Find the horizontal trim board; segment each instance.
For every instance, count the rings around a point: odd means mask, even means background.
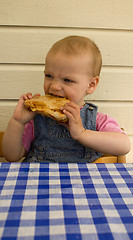
[[[86,31],[84,30],[89,31],[87,30],[94,32],[94,31],[101,32],[110,32],[110,33],[112,32],[123,33],[127,34],[132,32],[133,30],[133,29],[125,29],[103,28],[84,27],[75,27],[69,26],[71,27],[56,26],[58,27],[54,26],[37,26],[19,25],[21,26],[17,25],[0,25],[0,31],[6,32],[8,29],[8,32],[16,31],[18,32],[23,30],[24,31],[32,31],[30,32],[38,30],[39,31],[43,31],[45,29],[54,30],[58,31],[59,30],[73,30],[73,31],[77,30],[82,31]]]
[[[14,63],[19,64],[17,63],[28,64],[44,64],[46,55],[48,51],[53,44],[53,43],[62,38],[69,35],[80,35],[88,37],[95,41],[99,47],[101,51],[103,59],[103,65],[122,66],[133,66],[133,31],[119,31],[121,32],[113,31],[105,31],[95,30],[87,29],[89,30],[81,29],[56,29],[52,28],[32,29],[23,28],[18,30],[18,28],[6,29],[0,28],[0,63]]]
[[[0,7],[1,11],[0,18],[0,25],[17,25],[40,26],[60,26],[71,27],[69,26],[78,27],[92,27],[99,28],[97,27],[104,28],[133,29],[133,24],[132,26],[133,18],[132,10],[133,8],[133,4],[132,0],[123,1],[125,0],[110,1],[104,0],[100,1],[94,0],[93,1],[89,0],[72,0],[74,1],[68,0],[61,0],[63,1],[57,0],[50,0],[52,1],[44,0],[25,0],[21,1],[11,0],[5,0],[0,2]]]

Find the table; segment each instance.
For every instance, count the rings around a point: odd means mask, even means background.
[[[102,239],[113,240],[111,239],[122,240],[133,239],[133,164],[60,164],[47,164],[5,163],[0,163],[0,189],[1,193],[0,198],[0,235],[1,239],[24,239],[29,240],[33,239],[38,240],[42,239],[59,240],[73,239],[92,240]]]

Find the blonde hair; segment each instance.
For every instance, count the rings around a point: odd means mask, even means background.
[[[60,40],[53,44],[53,45],[49,51],[48,53],[52,51],[52,52],[56,53],[60,50],[64,52],[65,54],[69,56],[73,55],[77,56],[81,54],[87,54],[89,59],[91,58],[92,66],[92,75],[95,76],[99,76],[100,74],[102,63],[102,58],[101,53],[99,49],[95,43],[93,41],[86,37],[78,36],[69,36]]]

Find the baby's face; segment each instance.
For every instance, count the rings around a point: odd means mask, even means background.
[[[71,101],[75,102],[77,105],[82,106],[84,103],[84,98],[87,93],[88,88],[91,81],[91,76],[89,76],[89,62],[87,56],[75,56],[66,56],[64,53],[60,52],[55,54],[51,52],[49,52],[46,59],[45,71],[45,75],[44,88],[45,94],[51,94],[59,96],[68,98]]]

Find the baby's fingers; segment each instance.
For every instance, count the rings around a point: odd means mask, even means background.
[[[64,112],[66,115],[65,111],[69,112],[74,118],[78,116],[79,114],[80,116],[80,110],[79,106],[72,102],[71,102],[67,104],[66,104],[63,111],[64,111]]]
[[[32,97],[39,96],[41,94],[37,93],[33,95],[31,95],[33,94],[29,92],[27,93],[22,95],[20,99],[24,100],[24,101],[28,99],[31,99]]]
[[[37,93],[33,95],[33,97],[40,96],[40,95],[41,94]]]
[[[21,99],[25,101],[25,100],[33,98],[32,97],[32,93],[28,92],[30,93],[23,94],[20,98]]]

